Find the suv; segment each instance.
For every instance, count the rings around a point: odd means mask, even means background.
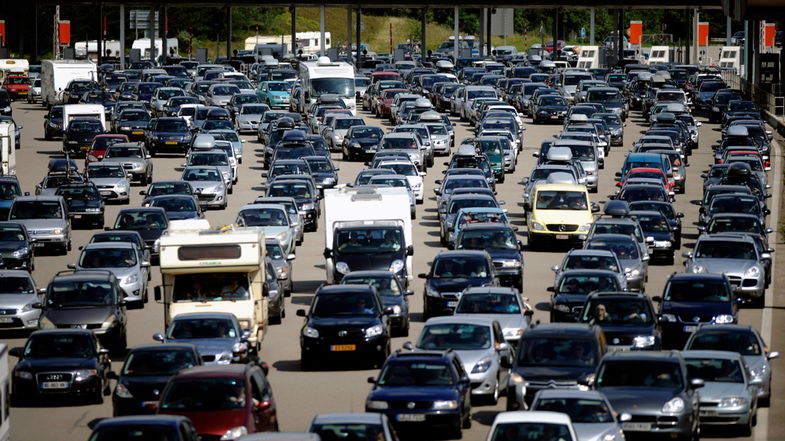
[[[9,221],[17,222],[25,226],[36,247],[51,246],[56,247],[63,255],[71,250],[71,225],[68,214],[68,209],[62,196],[19,196],[14,201],[9,213]]]
[[[631,419],[623,423],[622,428],[628,436],[634,433],[684,439],[697,439],[700,433],[699,418],[699,395],[696,390],[704,385],[702,379],[690,379],[684,359],[678,351],[662,352],[628,352],[618,351],[609,354],[604,357],[597,371],[595,387],[607,397],[616,412],[629,414]]]
[[[58,272],[49,283],[41,306],[43,310],[39,325],[41,329],[69,328],[91,329],[97,336],[102,346],[118,354],[124,353],[127,345],[127,319],[125,294],[119,284],[118,280],[112,272],[105,270],[93,270],[77,271],[67,270]]]
[[[650,299],[645,293],[617,292],[595,292],[587,296],[578,321],[585,322],[593,322],[601,327],[609,345],[609,350],[659,350],[661,345],[661,336],[658,322],[655,317],[654,308]]]
[[[520,340],[515,360],[507,387],[507,410],[519,410],[526,409],[538,391],[547,388],[570,389],[578,388],[578,384],[593,375],[600,360],[607,350],[604,335],[600,327],[592,324],[560,323],[556,324],[543,324],[526,330]]]
[[[88,225],[94,228],[101,228],[104,224],[104,212],[105,208],[103,199],[95,184],[91,183],[77,183],[59,186],[55,194],[64,198],[67,206],[69,219],[71,220],[72,225]]]
[[[422,429],[445,428],[452,432],[453,438],[461,438],[462,429],[471,427],[471,386],[469,377],[456,353],[451,350],[438,352],[417,350],[409,352],[398,351],[390,356],[384,364],[377,379],[369,377],[368,382],[374,385],[366,400],[365,406],[366,412],[378,412],[386,414],[398,429],[415,428]]]
[[[461,293],[465,288],[475,286],[494,286],[499,284],[494,265],[488,252],[477,250],[456,250],[454,251],[443,251],[436,255],[428,273],[419,273],[418,277],[426,280],[423,296],[424,308],[423,316],[426,320],[435,315],[451,315],[458,303]]]
[[[599,207],[590,204],[587,188],[583,185],[573,184],[553,184],[545,183],[536,185],[532,191],[531,201],[524,204],[524,208],[527,212],[528,248],[533,251],[543,241],[551,239],[557,242],[575,242],[582,243],[586,238],[593,221],[592,213],[598,211]]]
[[[108,163],[120,163],[126,170],[132,179],[137,179],[142,185],[146,185],[153,180],[153,166],[152,157],[142,143],[117,143],[107,148],[103,162]]]

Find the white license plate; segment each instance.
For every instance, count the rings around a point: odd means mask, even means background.
[[[718,414],[717,411],[713,410],[700,410],[699,416],[715,416]]]
[[[624,351],[629,351],[632,349],[628,346],[615,346],[609,345],[607,347],[609,351],[623,352]]]
[[[555,236],[555,238],[558,240],[567,240],[569,239],[569,235],[566,235],[560,234]]]
[[[76,214],[75,216],[74,214],[74,219],[81,219],[82,217],[82,215]]]
[[[651,431],[652,427],[652,423],[642,423],[628,422],[624,422],[622,428],[626,431]]]
[[[694,333],[698,328],[698,326],[684,326],[683,331],[684,329],[684,332]]]
[[[396,417],[397,421],[406,422],[420,422],[425,421],[426,417],[424,414],[398,414]]]
[[[452,308],[457,307],[458,302],[456,301],[448,301],[447,303],[447,307],[451,307]]]
[[[107,196],[112,194],[112,191],[108,191],[109,190],[105,191],[100,191],[100,194],[103,196]]]
[[[68,388],[68,382],[42,382],[41,384],[41,388],[44,389],[64,389]]]
[[[11,317],[0,317],[0,323],[11,323],[13,322],[13,318]]]

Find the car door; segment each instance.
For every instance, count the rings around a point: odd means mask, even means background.
[[[457,357],[452,358],[452,364],[457,376],[457,385],[462,401],[463,413],[471,412],[471,386],[468,374],[463,368],[462,364]]]
[[[511,346],[505,341],[503,332],[498,321],[493,321],[492,326],[492,331],[495,345],[497,346],[498,358],[500,364],[499,375],[499,384],[502,385],[507,384],[507,378],[508,380],[510,369],[503,366],[508,363],[512,364],[513,356]]]
[[[276,412],[273,395],[272,388],[259,367],[253,369],[250,379],[251,385],[251,395],[254,402],[251,412],[252,411],[255,428],[255,432],[262,432],[266,431],[277,430],[277,425],[273,421]]]

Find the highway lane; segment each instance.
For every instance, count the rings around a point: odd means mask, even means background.
[[[365,380],[378,372],[371,370],[349,370],[347,366],[328,366],[324,371],[299,373],[299,331],[303,320],[294,316],[295,309],[306,308],[314,291],[324,280],[324,261],[322,257],[324,231],[320,225],[319,231],[307,234],[294,265],[295,292],[286,302],[287,316],[281,325],[273,326],[263,344],[262,357],[272,365],[270,377],[275,393],[281,430],[303,431],[314,414],[328,412],[363,411],[365,398],[370,387]],[[12,409],[12,437],[17,440],[85,440],[90,432],[86,425],[92,418],[111,416],[111,405],[108,397],[103,405],[83,405]],[[43,141],[43,110],[40,106],[14,103],[14,118],[23,127],[23,148],[17,152],[19,177],[24,191],[33,192],[35,184],[44,176],[48,159],[62,150],[60,141]],[[532,125],[527,118],[524,150],[520,155],[516,172],[498,187],[498,199],[506,201],[510,216],[519,229],[520,238],[525,241],[525,221],[520,205],[522,187],[516,183],[529,174],[534,161],[531,155],[543,141],[559,131],[559,125]],[[435,165],[425,178],[427,198],[425,204],[418,206],[414,232],[416,240],[414,260],[415,273],[427,271],[427,264],[440,249],[437,220],[432,190],[444,167],[438,157]],[[697,218],[697,208],[688,202],[701,196],[700,172],[712,162],[710,145],[719,140],[719,132],[702,120],[700,147],[689,161],[687,194],[677,196],[677,209],[685,213],[684,244],[689,244],[698,234],[693,223]],[[261,153],[254,137],[244,136],[248,141],[245,145],[245,159],[240,168],[240,182],[229,199],[229,207],[223,211],[210,211],[206,215],[214,226],[230,223],[241,206],[261,194]],[[536,308],[534,320],[548,321],[547,305],[549,298],[546,288],[554,281],[549,267],[561,261],[564,251],[534,252],[526,250],[525,255],[524,293]],[[163,309],[152,300],[143,310],[129,311],[129,346],[150,343],[152,334],[163,330]],[[625,152],[645,128],[635,114],[627,122],[624,147],[614,147],[601,173],[600,190],[591,200],[600,201],[613,192],[613,175],[621,166]],[[34,279],[43,287],[54,274],[76,259],[79,245],[87,241],[94,231],[76,230],[73,236],[74,249],[66,256],[38,256]],[[754,439],[778,439],[783,431],[782,398],[782,375],[775,375],[772,405],[777,415],[768,415],[769,409],[760,409],[760,421],[770,421],[767,430],[758,427],[753,434]],[[483,440],[495,414],[504,408],[503,398],[497,406],[474,407],[474,426],[463,434],[465,440]],[[399,348],[406,340],[416,338],[422,326],[421,320],[423,283],[416,278],[411,285],[416,294],[410,298],[413,321],[409,338],[394,338],[393,349]],[[660,294],[667,276],[674,271],[682,270],[682,258],[678,256],[674,266],[650,265],[647,292],[651,295]],[[175,169],[182,161],[181,157],[155,159],[155,180],[178,178],[179,173]],[[359,162],[347,163],[334,156],[340,168],[340,183],[350,182],[363,166]],[[744,309],[740,321],[761,328],[763,317],[761,310]],[[770,346],[775,350],[785,348],[783,332],[775,326],[770,326],[776,337]],[[25,336],[17,333],[1,336],[11,346],[22,345]],[[470,136],[466,124],[456,126],[456,142]],[[110,225],[121,206],[107,206],[106,225]],[[783,319],[781,309],[768,309],[771,324]],[[134,185],[131,206],[140,204],[139,187]],[[151,288],[160,282],[160,272],[154,267]],[[360,112],[367,121],[387,127],[367,114]],[[116,370],[121,366],[119,360],[112,364]],[[785,282],[776,280],[775,287]]]

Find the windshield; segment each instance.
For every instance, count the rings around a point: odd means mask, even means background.
[[[383,137],[380,149],[418,149],[417,143],[413,137],[397,138]]]
[[[296,199],[310,199],[312,196],[308,185],[304,183],[300,184],[298,183],[274,184],[269,187],[267,196],[276,197],[292,197]]]
[[[220,86],[213,86],[211,89],[211,95],[232,95],[240,93],[240,89],[236,86],[232,85],[224,85]]]
[[[308,167],[312,172],[329,173],[333,172],[333,169],[329,160],[315,159],[307,159]]]
[[[136,158],[140,159],[145,157],[144,156],[142,149],[137,147],[121,147],[113,146],[108,148],[105,154],[105,159],[112,158]]]
[[[369,184],[372,185],[380,185],[394,187],[404,187],[410,190],[410,186],[408,180],[404,176],[398,177],[389,177],[385,175],[380,176],[375,176],[370,179]]]
[[[218,318],[206,318],[193,319],[175,318],[167,332],[167,339],[177,340],[178,339],[200,339],[235,338],[239,337],[238,332],[231,320]]]
[[[634,215],[635,219],[640,223],[641,229],[645,232],[659,232],[666,233],[671,231],[671,227],[664,216],[644,215]]]
[[[444,185],[444,191],[448,193],[453,189],[462,188],[487,188],[488,184],[484,179],[458,178],[448,179]],[[496,206],[494,205],[487,205],[490,206]]]
[[[588,209],[587,195],[583,192],[573,191],[541,191],[537,192],[536,204],[536,208],[542,210],[584,210]]]
[[[32,280],[30,277],[18,276],[3,276],[2,281],[3,285],[0,289],[0,295],[5,294],[36,294],[36,289]],[[4,231],[0,233],[1,234],[6,235],[8,234]],[[2,241],[8,240],[10,239],[0,238]],[[20,239],[12,238],[9,240],[22,240]]]
[[[733,383],[744,383],[743,366],[736,360],[714,358],[685,358],[688,374],[690,378],[698,378],[708,382]]]
[[[12,207],[9,218],[10,220],[19,219],[62,219],[63,215],[60,204],[56,201],[15,201]]]
[[[570,148],[572,155],[573,159],[584,161],[593,161],[595,158],[595,148],[590,145],[583,146],[577,145],[571,145]]]
[[[379,169],[384,169],[393,170],[397,174],[408,176],[419,176],[419,172],[414,164],[408,163],[399,163],[395,164],[383,164],[379,166]]]
[[[152,184],[149,189],[147,193],[149,197],[153,196],[162,195],[183,194],[188,195],[192,194],[192,190],[190,184],[184,183],[160,183]]]
[[[559,366],[573,366],[578,367],[583,366],[587,367],[594,366],[596,362],[592,342],[588,340],[553,337],[545,337],[523,338],[518,355],[518,365]]]
[[[238,216],[238,223],[241,219],[243,226],[259,226],[263,227],[268,226],[287,226],[289,225],[287,213],[283,209],[273,208],[252,208],[242,210]]]
[[[320,97],[324,94],[335,94],[341,97],[348,98],[355,98],[355,84],[353,78],[317,78],[310,81],[311,94],[314,99]]]
[[[403,362],[398,362],[386,363],[377,381],[377,385],[390,387],[401,386],[411,387],[416,386],[449,386],[455,384],[455,379],[448,364],[442,363],[421,361],[407,363]]]
[[[251,114],[254,115],[264,114],[268,110],[267,106],[262,105],[258,105],[244,104],[240,109],[240,114],[247,115]]]
[[[762,229],[757,218],[747,217],[723,217],[719,218],[716,218],[711,221],[706,231],[711,234],[726,232],[739,232],[762,233]]]
[[[334,120],[335,122],[334,127],[338,130],[345,130],[355,125],[362,125],[363,121],[359,119],[345,118],[339,118]]]
[[[44,334],[30,337],[25,346],[24,353],[24,357],[29,358],[39,358],[43,359],[52,358],[89,358],[95,356],[95,348],[88,335],[78,334]]]
[[[562,424],[534,422],[517,422],[513,423],[501,423],[496,425],[495,430],[489,441],[527,440],[548,441],[572,441],[572,437],[568,426]]]
[[[147,121],[151,118],[146,112],[137,110],[127,110],[122,112],[119,118],[121,122],[132,121]]]
[[[549,411],[563,413],[569,415],[573,423],[614,423],[614,417],[610,410],[604,401],[596,399],[568,398],[542,398],[533,403],[532,410],[541,411]]]
[[[155,130],[162,132],[186,132],[188,129],[187,123],[181,119],[175,120],[159,120],[156,124]]]
[[[620,260],[635,259],[639,258],[638,246],[630,239],[617,239],[603,238],[601,234],[589,240],[585,247],[587,249],[598,250],[606,250],[614,252]]]
[[[665,202],[668,200],[662,187],[654,185],[637,185],[635,186],[630,186],[623,189],[618,198],[618,199],[626,201],[651,200]]]
[[[101,198],[100,194],[96,188],[92,186],[76,187],[71,187],[66,186],[58,188],[56,192],[57,195],[61,195],[67,200],[79,199],[92,200],[97,200]]]
[[[218,301],[227,300],[231,301],[240,300],[246,300],[250,298],[248,290],[249,285],[246,273],[202,273],[198,274],[179,275],[175,277],[173,293],[173,300],[176,302],[211,301]]]
[[[290,86],[288,82],[268,82],[267,86],[268,90],[281,92],[282,91],[288,91]]]
[[[172,97],[177,96],[184,96],[184,91],[181,89],[159,89],[157,92],[157,99],[165,101]]]
[[[114,305],[116,300],[116,295],[111,283],[100,281],[56,281],[51,283],[47,296],[46,303],[47,308],[93,307]]]
[[[598,324],[607,324],[625,326],[640,326],[653,324],[654,318],[648,302],[638,299],[615,299],[612,301],[605,301],[601,299],[591,299],[583,310],[581,320],[585,322],[589,322],[593,319]]]
[[[497,97],[495,90],[481,89],[479,90],[471,90],[467,91],[467,99],[470,100],[478,98],[492,98],[496,99]],[[481,72],[480,75],[484,75]]]
[[[152,200],[151,206],[163,208],[167,212],[197,212],[197,205],[192,197],[165,197]]]
[[[127,212],[121,213],[118,217],[115,227],[115,229],[135,230],[162,230],[168,228],[168,222],[166,216],[157,210],[155,211],[149,211]]]
[[[182,179],[186,181],[197,181],[218,182],[222,182],[222,177],[221,173],[217,170],[213,169],[187,169],[183,174]]]
[[[619,271],[616,259],[610,256],[597,256],[575,255],[569,255],[562,267],[563,270],[582,269],[602,269],[617,272]]]
[[[121,375],[133,377],[152,376],[171,376],[183,369],[191,367],[199,364],[192,351],[180,350],[137,350],[130,353],[121,371]]]
[[[553,95],[546,95],[539,98],[539,105],[544,106],[564,106],[565,102],[563,98],[559,96]]]
[[[125,177],[125,173],[123,167],[97,166],[93,166],[88,168],[88,173],[90,178],[120,178]]]
[[[485,230],[479,229],[462,230],[457,249],[472,249],[476,250],[489,249],[515,250],[519,248],[515,232],[511,229],[494,229]]]
[[[356,128],[352,130],[351,135],[352,138],[368,138],[379,139],[383,136],[383,132],[381,129],[374,127],[364,127],[362,128]]]
[[[380,424],[364,423],[349,423],[345,424],[339,423],[330,423],[328,424],[315,424],[311,426],[311,432],[318,434],[321,439],[326,441],[330,440],[335,441],[341,440],[354,441],[375,441],[386,438],[384,429]]]
[[[506,294],[486,293],[480,294],[464,294],[461,298],[455,312],[457,313],[484,314],[520,314],[521,310],[520,305],[516,296]]]
[[[68,126],[68,131],[79,132],[88,132],[103,131],[103,127],[100,121],[96,120],[94,121],[71,121]]]
[[[733,259],[756,260],[756,255],[754,245],[750,243],[740,242],[736,241],[730,242],[715,240],[698,241],[695,251],[695,259]]]
[[[247,392],[242,380],[227,378],[190,378],[171,381],[166,389],[167,393],[161,401],[161,409],[178,412],[199,412],[244,409],[246,405],[246,398]]]
[[[475,142],[475,146],[479,148],[483,153],[489,156],[497,156],[502,155],[502,147],[500,142],[495,140],[483,140]]]
[[[710,213],[737,213],[760,214],[760,203],[755,197],[734,196],[732,197],[713,197],[709,211]]]
[[[311,307],[310,314],[315,317],[358,316],[378,316],[380,313],[380,309],[374,297],[370,291],[362,291],[360,292],[340,292],[320,293],[315,297]]]
[[[679,302],[731,302],[731,294],[727,285],[721,280],[673,280],[668,283],[663,298],[666,301]]]
[[[718,81],[705,81],[701,83],[700,90],[702,92],[715,92],[726,87],[725,83]]]
[[[449,349],[458,350],[476,350],[489,348],[491,344],[491,328],[483,325],[461,324],[438,324],[425,326],[421,333],[416,345],[418,348],[428,350],[445,350]]]
[[[621,93],[617,90],[601,90],[597,91],[588,91],[586,98],[587,102],[607,104],[619,104],[623,103],[623,97]]]
[[[135,249],[131,248],[89,248],[82,251],[79,261],[80,268],[126,268],[135,266],[137,263],[137,253]]]
[[[370,285],[376,288],[377,292],[380,296],[389,296],[398,297],[402,295],[399,285],[390,277],[363,277],[347,275],[343,280],[342,283],[349,284]]]
[[[615,276],[608,274],[591,275],[587,274],[568,274],[561,278],[556,292],[568,294],[587,294],[594,291],[605,292],[609,292],[621,290],[619,283]]]
[[[607,361],[600,369],[597,376],[597,383],[599,388],[608,387],[636,387],[655,388],[682,389],[684,381],[679,364],[675,362],[660,362],[652,360],[625,360],[623,361]]]
[[[739,330],[737,331],[713,332],[707,332],[699,333],[695,335],[686,349],[693,350],[715,350],[736,352],[744,356],[760,356],[763,352],[758,340],[755,334],[746,330]]]
[[[377,229],[337,229],[335,239],[336,249],[342,254],[372,254],[398,252],[401,248],[403,243],[402,232],[400,229],[392,228],[387,229],[379,228]]]
[[[434,265],[432,277],[435,278],[484,278],[489,277],[490,269],[487,262],[484,258],[476,257],[450,257],[437,259]]]

